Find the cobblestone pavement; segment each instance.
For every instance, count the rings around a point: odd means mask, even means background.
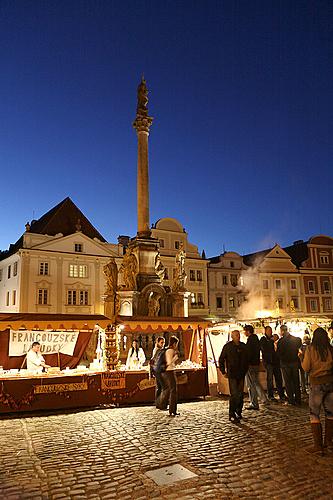
[[[172,418],[152,407],[107,408],[61,413],[1,417],[0,499],[106,499],[141,500],[153,498],[190,500],[199,499],[333,499],[333,455],[318,458],[307,451],[311,441],[307,407],[295,408],[273,403],[257,412],[244,411],[244,423],[237,425],[228,422],[228,401],[218,399],[178,405],[181,416]],[[181,464],[199,476],[162,487],[157,485],[144,474],[149,470],[176,463]]]

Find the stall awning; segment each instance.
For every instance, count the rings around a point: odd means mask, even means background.
[[[131,317],[117,316],[117,324],[120,324],[124,326],[123,332],[133,332],[154,333],[167,331],[172,332],[194,330],[198,328],[205,328],[211,325],[211,323],[199,317],[176,318],[174,317]]]
[[[20,313],[0,313],[0,331],[7,329],[12,329],[16,330],[21,329],[35,329],[42,330],[46,329],[51,330],[93,330],[96,324],[103,328],[110,324],[111,320],[103,315],[64,314]]]

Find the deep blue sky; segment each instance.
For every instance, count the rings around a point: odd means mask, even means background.
[[[23,233],[25,222],[38,217],[69,195],[108,241],[116,241],[118,234],[136,234],[136,134],[132,127],[136,106],[136,89],[143,71],[150,90],[149,110],[154,119],[150,137],[151,223],[164,216],[178,217],[188,231],[190,240],[210,256],[220,253],[224,248],[246,254],[278,242],[283,245],[321,233],[333,235],[332,195],[333,11],[333,1],[253,1],[160,1],[0,0],[0,43],[1,65],[0,92],[0,150],[1,172],[0,248],[5,249]]]

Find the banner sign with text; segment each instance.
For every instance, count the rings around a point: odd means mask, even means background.
[[[41,331],[19,330],[10,330],[9,341],[9,357],[18,356],[22,356],[26,354],[31,347],[33,342],[38,342],[42,345],[40,351],[43,355],[60,353],[73,356],[76,343],[79,335],[79,331],[64,332],[62,331]]]

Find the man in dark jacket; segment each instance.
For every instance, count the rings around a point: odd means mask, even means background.
[[[242,342],[240,342],[240,333],[238,330],[234,330],[231,335],[232,340],[226,344],[224,346],[219,359],[219,366],[222,373],[224,375],[228,378],[230,394],[229,409],[229,419],[233,422],[238,423],[242,417],[243,402],[244,382],[245,375],[248,369],[248,362],[246,349],[246,345]]]
[[[277,353],[280,359],[280,362],[283,375],[289,404],[296,405],[294,404],[301,405],[301,396],[299,374],[299,367],[298,352],[302,344],[301,339],[290,334],[286,325],[281,325],[280,330],[282,336],[279,340],[277,346]]]
[[[275,348],[272,332],[272,328],[269,326],[265,326],[265,334],[261,337],[260,342],[260,347],[261,349],[263,362],[266,370],[267,380],[267,391],[269,400],[275,401],[274,392],[273,375],[274,377],[280,400],[284,400],[285,398],[283,386],[281,370],[280,365],[280,361]]]
[[[260,356],[260,345],[258,337],[254,332],[254,328],[250,325],[245,325],[244,329],[244,333],[247,337],[247,341],[246,345],[248,357],[249,366],[248,371],[246,377],[246,383],[248,387],[249,393],[250,405],[245,409],[252,410],[259,410],[259,406],[258,397],[265,403],[267,402],[267,398],[265,393],[259,382],[258,378],[259,374]]]

